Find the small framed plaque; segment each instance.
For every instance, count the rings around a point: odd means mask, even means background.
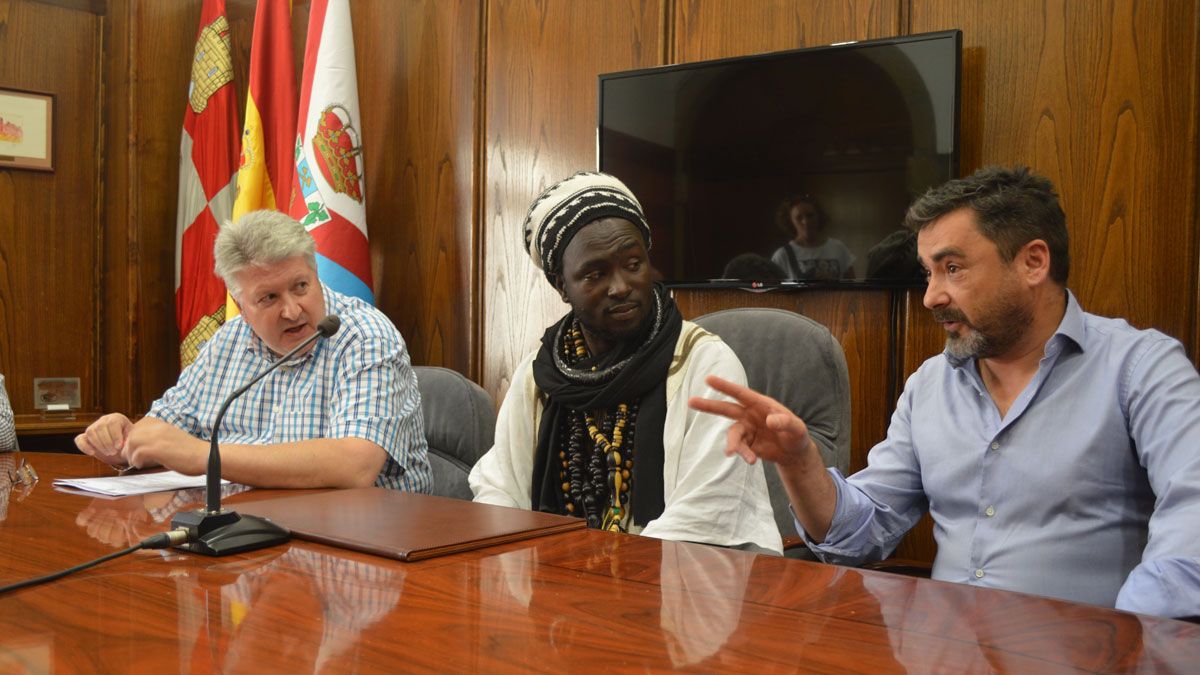
[[[0,88],[0,168],[54,171],[53,159],[54,107],[55,99],[53,94],[13,89]]]
[[[80,378],[34,378],[34,408],[46,413],[65,412],[77,411],[81,407]]]

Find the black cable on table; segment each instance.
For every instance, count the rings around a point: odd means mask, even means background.
[[[133,546],[66,569],[0,587],[0,594],[56,580],[70,574],[90,568],[110,560],[144,549],[156,549],[165,548],[186,541],[188,535],[186,530],[174,530],[154,535],[145,539]]]

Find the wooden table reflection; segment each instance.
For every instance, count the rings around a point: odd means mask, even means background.
[[[1187,672],[1200,663],[1200,626],[1030,596],[638,537],[580,530],[411,564],[304,542],[226,558],[205,558],[168,551],[141,552],[50,584],[0,596],[0,672],[166,672],[577,671],[692,669],[716,671],[961,672],[1041,672],[1149,670]],[[49,484],[54,477],[110,474],[92,459],[77,456],[26,454],[42,481],[27,493],[4,491],[0,537],[0,584],[46,573],[102,555],[167,527],[172,510],[193,495],[169,494],[109,500],[59,492]]]

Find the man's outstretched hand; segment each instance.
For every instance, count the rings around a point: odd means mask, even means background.
[[[736,453],[749,463],[762,459],[784,467],[796,466],[815,457],[820,465],[820,456],[804,422],[785,406],[773,399],[744,386],[710,375],[705,382],[714,389],[733,398],[733,402],[697,397],[689,399],[689,406],[698,411],[724,416],[734,422],[728,432],[725,452],[728,456]]]

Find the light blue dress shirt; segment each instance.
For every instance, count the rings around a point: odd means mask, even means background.
[[[869,452],[868,467],[848,478],[831,469],[838,495],[833,524],[824,542],[808,544],[823,561],[854,565],[886,557],[927,509],[931,512],[938,549],[932,578],[1031,593],[1163,616],[1200,616],[1200,378],[1177,341],[1155,330],[1138,331],[1121,320],[1088,315],[1068,291],[1065,316],[1046,347],[1037,372],[1002,419],[981,378],[974,359],[956,359],[944,353],[925,362],[909,379],[893,416],[887,438]]]
[[[357,298],[341,295],[322,285],[327,313],[339,315],[341,327],[332,337],[318,341],[312,350],[277,369],[232,403],[221,425],[220,440],[224,443],[263,445],[322,438],[335,439],[354,437],[374,442],[389,454],[375,485],[417,492],[429,492],[432,485],[417,382],[403,340],[387,316]],[[227,322],[202,348],[196,360],[182,372],[178,383],[153,404],[148,415],[166,421],[201,439],[210,439],[216,415],[224,399],[277,359],[240,315]]]

